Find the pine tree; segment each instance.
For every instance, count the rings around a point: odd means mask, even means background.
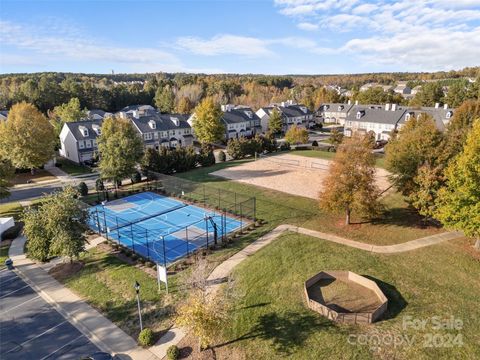
[[[442,222],[442,224],[448,228],[459,230],[464,232],[466,236],[477,238],[475,247],[480,251],[480,139],[480,118],[475,121],[472,129],[469,133],[462,152],[450,163],[445,172],[446,178],[446,186],[439,191],[437,202],[436,218]]]
[[[154,99],[155,104],[159,111],[163,113],[173,113],[175,106],[175,95],[173,91],[170,86],[166,86],[162,88],[161,87],[157,88]]]
[[[199,105],[195,109],[193,123],[193,128],[196,138],[203,144],[214,143],[223,140],[225,133],[225,128],[221,121],[222,112],[219,106],[215,104],[212,98],[208,97],[201,101]]]
[[[371,217],[379,214],[381,207],[378,201],[379,191],[375,183],[375,157],[371,150],[370,141],[365,137],[358,134],[355,134],[340,145],[332,164],[330,166],[329,173],[323,184],[324,189],[320,194],[320,207],[325,210],[330,211],[344,211],[346,216],[345,221],[346,225],[350,224],[351,214],[353,210],[363,216]]]
[[[270,115],[268,126],[269,131],[273,134],[278,134],[282,132],[283,123],[282,120],[280,112],[279,112],[275,107]]]

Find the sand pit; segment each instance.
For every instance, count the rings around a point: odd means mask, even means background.
[[[388,300],[375,282],[365,277],[349,271],[322,271],[305,282],[304,289],[309,308],[314,311],[318,312],[331,320],[347,323],[371,323],[381,319],[387,308]]]
[[[283,154],[266,157],[256,161],[245,163],[241,165],[223,169],[210,174],[250,184],[309,198],[318,199],[319,192],[323,189],[322,182],[327,175],[329,166],[332,161],[289,154]],[[388,179],[388,172],[383,169],[377,168],[376,177],[377,186],[383,191],[390,187]]]

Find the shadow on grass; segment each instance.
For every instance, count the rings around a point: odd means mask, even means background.
[[[241,341],[255,338],[271,342],[277,353],[288,356],[295,352],[297,348],[302,347],[304,343],[312,333],[326,329],[335,325],[326,319],[322,319],[315,315],[306,314],[297,312],[290,311],[283,313],[270,313],[260,316],[251,331],[237,338],[214,347],[218,348]]]
[[[398,316],[406,307],[408,303],[395,286],[389,284],[371,276],[367,275],[361,275],[375,282],[379,287],[387,298],[388,302],[387,310],[384,316],[383,315],[383,320],[387,320],[392,319]]]

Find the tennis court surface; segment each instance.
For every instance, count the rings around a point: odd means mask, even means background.
[[[166,265],[188,255],[199,248],[210,245],[222,237],[241,228],[245,223],[240,219],[234,218],[223,213],[189,204],[176,199],[164,196],[151,192],[144,192],[94,206],[90,208],[90,226],[93,230],[105,235],[109,239],[115,240],[139,254],[161,265]]]

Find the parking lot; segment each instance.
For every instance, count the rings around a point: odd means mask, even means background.
[[[35,359],[39,360],[52,359],[78,359],[100,350],[49,304],[42,299],[36,292],[12,271],[7,269],[1,269],[0,275],[0,358],[4,360],[11,359]]]

